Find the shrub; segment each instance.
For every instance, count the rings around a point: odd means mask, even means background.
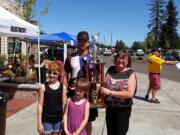
[[[4,66],[4,64],[7,59],[5,55],[0,55],[0,66]]]

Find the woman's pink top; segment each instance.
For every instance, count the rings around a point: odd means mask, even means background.
[[[76,102],[73,101],[73,98],[70,98],[68,106],[68,115],[67,119],[68,129],[69,133],[73,133],[74,132],[78,129],[84,118],[86,105],[87,101],[86,98],[83,103],[78,105],[74,103]],[[79,135],[86,135],[86,132],[84,128],[80,133]]]

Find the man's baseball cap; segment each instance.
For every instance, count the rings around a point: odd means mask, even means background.
[[[88,41],[89,40],[89,36],[88,32],[84,31],[80,31],[82,32],[79,32],[77,36],[77,40],[87,40]]]
[[[160,52],[161,50],[161,48],[154,48],[150,51],[153,53],[154,52]]]

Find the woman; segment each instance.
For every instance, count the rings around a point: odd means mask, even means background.
[[[129,125],[129,120],[131,113],[132,104],[132,99],[136,90],[136,76],[134,72],[131,68],[131,59],[127,52],[125,50],[121,51],[116,55],[114,60],[115,66],[111,66],[107,71],[106,76],[106,81],[104,87],[100,87],[100,92],[105,95],[105,102],[107,107],[106,110],[106,114],[107,134],[110,135],[124,135],[127,133]]]

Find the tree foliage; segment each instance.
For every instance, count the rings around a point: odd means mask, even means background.
[[[165,15],[164,6],[165,2],[162,0],[151,0],[150,4],[147,4],[151,6],[150,10],[151,14],[150,12],[150,18],[149,22],[148,27],[150,29],[150,33],[151,32],[155,42],[155,45],[158,46],[158,43],[160,39],[161,28],[165,19]]]
[[[135,51],[138,49],[144,49],[144,45],[143,42],[138,41],[134,41],[132,45],[131,49]]]
[[[177,49],[180,49],[180,38],[179,36],[177,43],[177,47],[176,45]]]
[[[145,50],[147,50],[155,47],[155,45],[153,37],[151,32],[150,31],[147,35],[147,37],[145,39],[144,44]]]
[[[2,65],[3,67],[6,60],[7,60],[5,55],[1,55],[0,53],[0,68]]]
[[[18,0],[18,3],[19,1],[21,8],[22,6],[22,17],[27,21],[31,21],[35,14],[36,10],[35,11],[36,5],[37,0]],[[45,15],[48,11],[49,6],[51,2],[51,0],[41,0],[43,4],[44,3],[45,3],[43,9],[40,10],[40,14],[43,15]],[[20,6],[18,9],[20,10]]]
[[[96,43],[97,47],[102,48],[107,48],[108,45],[101,43],[102,44],[97,43],[97,45]]]
[[[167,14],[166,21],[164,25],[163,30],[162,30],[164,34],[164,39],[165,39],[164,41],[168,42],[170,48],[176,48],[176,46],[178,39],[178,35],[176,27],[178,26],[178,22],[177,15],[178,14],[176,10],[176,8],[174,4],[174,1],[173,0],[169,0],[169,1],[166,8]]]
[[[126,48],[125,44],[122,40],[118,41],[117,39],[115,47],[115,51],[118,52],[121,50]]]
[[[174,48],[179,48],[179,37],[177,31],[178,21],[177,16],[178,12],[176,11],[176,7],[173,0],[168,0],[166,7],[164,6],[165,2],[162,0],[151,0],[151,4],[149,4],[151,7],[150,12],[151,10],[150,18],[151,18],[150,22],[148,26],[150,29],[150,33],[151,31],[154,42],[155,46],[151,46],[154,48],[155,47],[160,47],[166,49]],[[146,37],[145,42],[148,48],[149,42],[147,45],[147,41],[149,40],[147,35],[147,39]]]

